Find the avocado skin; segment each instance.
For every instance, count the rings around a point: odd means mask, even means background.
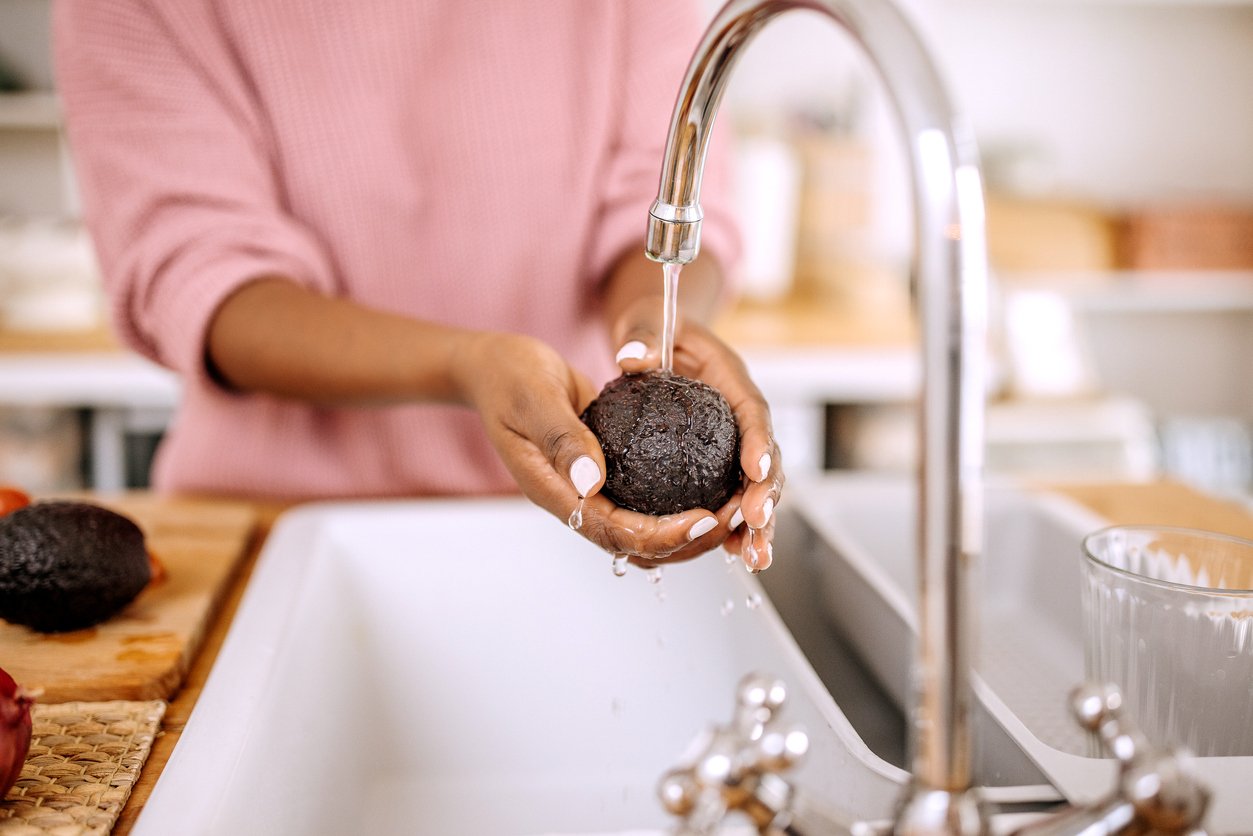
[[[0,517],[0,618],[46,633],[79,630],[103,622],[124,608],[149,583],[151,571],[143,533],[133,521],[108,509],[81,502],[53,501],[33,504]]]
[[[610,382],[580,416],[601,443],[607,466],[606,481],[601,493],[624,508],[652,515],[674,514],[697,507],[716,511],[734,495],[744,479],[739,463],[739,432],[729,405],[720,392],[705,383],[671,373],[652,371],[639,374],[626,374]]]

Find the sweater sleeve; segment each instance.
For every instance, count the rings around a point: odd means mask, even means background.
[[[285,210],[269,157],[265,132],[248,84],[209,21],[195,19],[194,4],[147,3],[143,0],[57,0],[54,10],[54,58],[67,132],[87,225],[98,253],[115,328],[126,344],[178,372],[208,381],[204,360],[206,329],[220,302],[246,282],[265,275],[280,275],[312,288],[333,292],[334,277],[321,242]]]
[[[690,59],[703,35],[704,23],[699,2],[660,1],[623,4],[624,29],[621,90],[613,106],[619,110],[620,130],[604,179],[601,221],[593,246],[592,275],[601,278],[625,251],[643,248],[648,210],[657,195],[663,153],[673,107]],[[720,118],[710,138],[700,200],[704,215],[701,233],[701,253],[716,256],[730,282],[741,248],[732,200],[730,131]]]

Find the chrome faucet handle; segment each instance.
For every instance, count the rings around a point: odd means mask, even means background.
[[[782,726],[777,716],[786,699],[786,685],[780,680],[760,674],[748,674],[739,683],[733,716],[729,724],[707,728],[693,743],[682,764],[662,777],[658,791],[665,809],[682,820],[678,834],[712,834],[727,814],[737,811],[747,815],[761,833],[769,833],[778,816],[790,806],[793,790],[776,774],[788,770],[802,759],[809,748],[808,736],[797,726]]]
[[[1199,828],[1209,802],[1210,792],[1192,770],[1192,756],[1188,751],[1156,747],[1150,743],[1133,720],[1124,714],[1122,694],[1116,686],[1109,684],[1086,684],[1075,689],[1071,696],[1072,712],[1082,727],[1098,736],[1104,747],[1120,764],[1119,795],[1133,805],[1138,821],[1155,831],[1166,833],[1190,833]]]
[[[1154,747],[1134,722],[1123,713],[1123,697],[1115,685],[1090,683],[1078,687],[1071,693],[1071,710],[1079,724],[1098,738],[1104,747],[1119,763],[1118,783],[1111,796],[1088,808],[1073,809],[1015,832],[1021,836],[1062,836],[1066,834],[1088,834],[1141,833],[1204,835],[1202,824],[1211,793],[1194,773],[1190,752]]]

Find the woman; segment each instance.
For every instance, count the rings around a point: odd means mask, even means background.
[[[286,499],[521,492],[563,520],[585,496],[583,534],[607,550],[647,558],[693,556],[723,543],[735,550],[748,540],[743,524],[759,529],[757,565],[769,564],[770,516],[783,480],[766,406],[735,354],[703,327],[722,294],[719,262],[735,258],[737,242],[710,183],[702,258],[683,272],[676,369],[720,388],[736,411],[749,486],[725,507],[658,518],[627,511],[598,495],[605,473],[604,454],[577,416],[617,368],[635,372],[658,365],[661,276],[641,255],[645,212],[655,192],[670,104],[700,33],[699,7],[672,2],[475,2],[243,0],[91,0],[61,0],[54,9],[57,72],[88,225],[97,246],[117,328],[127,344],[183,374],[185,399],[157,457],[152,481],[159,490],[245,494]]]

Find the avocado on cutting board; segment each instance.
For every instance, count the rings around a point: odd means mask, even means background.
[[[147,547],[164,568],[164,576],[142,590],[121,612],[94,626],[75,631],[47,634],[0,620],[0,665],[27,689],[41,689],[40,702],[168,699],[177,691],[234,574],[246,552],[257,523],[254,510],[247,504],[227,501],[155,497],[144,493],[76,498],[120,512],[138,524],[145,536]]]

